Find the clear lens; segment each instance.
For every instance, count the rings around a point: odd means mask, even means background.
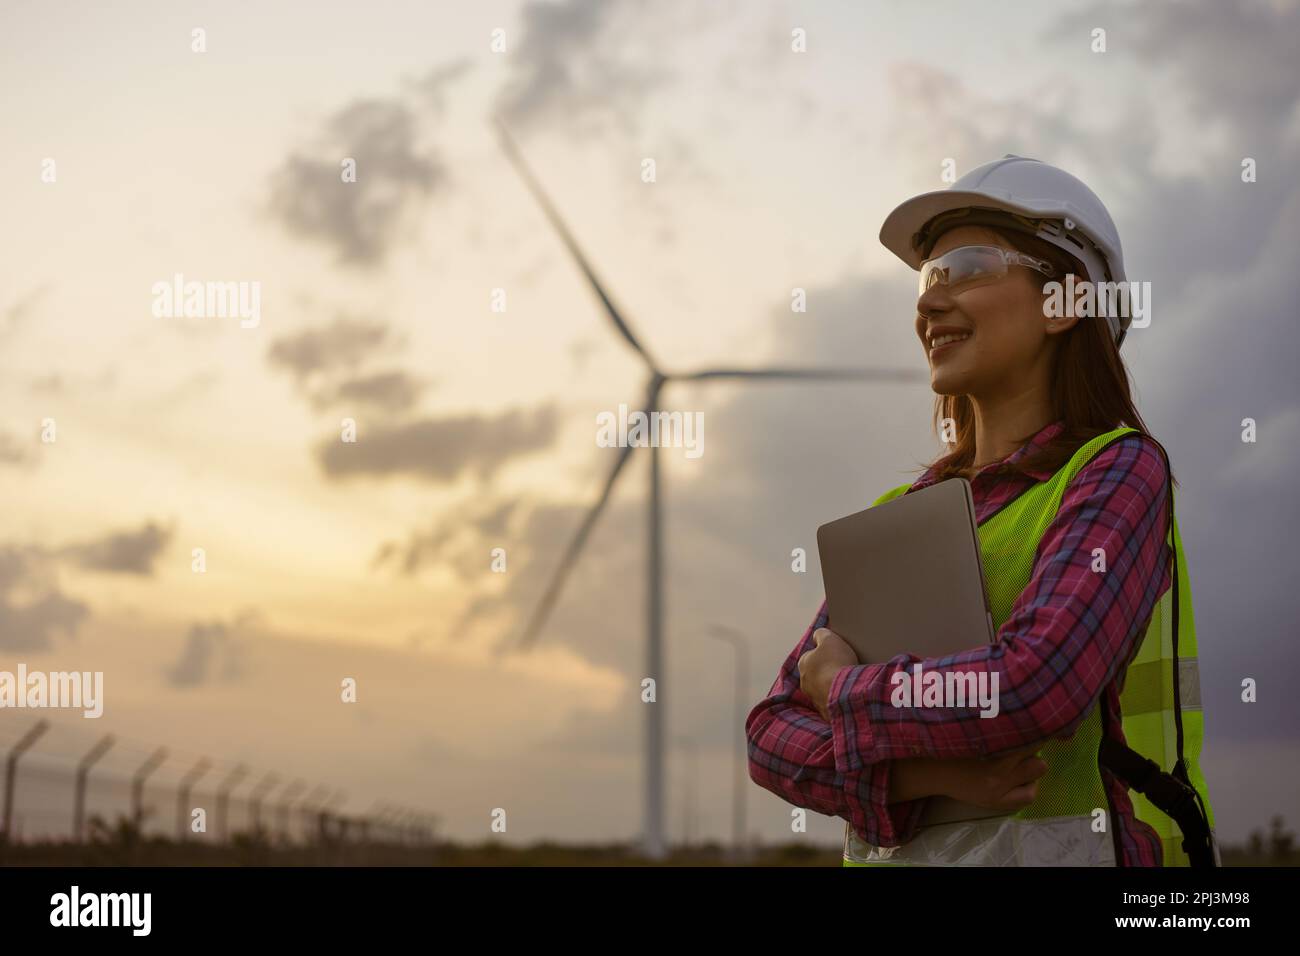
[[[981,282],[995,280],[1007,274],[1006,256],[1001,248],[993,246],[965,246],[952,250],[944,255],[924,262],[920,271],[920,292],[923,293],[936,284],[943,283],[955,291]]]

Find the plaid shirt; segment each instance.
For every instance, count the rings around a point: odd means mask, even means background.
[[[796,806],[847,819],[864,841],[877,846],[898,846],[913,838],[926,800],[887,803],[891,760],[910,757],[961,758],[984,756],[1074,733],[1098,701],[1105,707],[1107,735],[1124,743],[1119,700],[1125,674],[1161,594],[1169,588],[1166,503],[1167,470],[1154,444],[1132,433],[1111,443],[1093,458],[1064,490],[1059,512],[1041,538],[1030,579],[993,643],[937,660],[902,653],[886,662],[843,668],[832,682],[828,724],[800,688],[799,657],[814,646],[813,631],[829,624],[825,603],[781,668],[767,698],[752,709],[746,722],[751,778]],[[891,706],[892,676],[920,661],[925,672],[997,673],[1001,709],[995,717],[968,721],[941,710]],[[982,521],[1051,473],[999,473],[1000,465],[1020,460],[1064,429],[1059,420],[1047,426],[1005,460],[984,466],[971,481],[977,520]],[[1157,833],[1135,816],[1127,790],[1109,771],[1101,770],[1117,819],[1122,866],[1160,866],[1162,857]],[[1091,571],[1095,548],[1104,548],[1109,573]],[[908,492],[934,484],[934,469],[928,469]]]

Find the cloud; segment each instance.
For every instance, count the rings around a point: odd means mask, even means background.
[[[267,208],[270,215],[295,236],[331,247],[340,263],[370,268],[383,262],[401,235],[403,229],[448,176],[437,150],[421,144],[419,114],[400,100],[371,99],[354,102],[332,116],[312,147],[293,152],[273,174]],[[356,160],[356,182],[343,182],[341,164],[346,157]]]
[[[364,375],[344,380],[333,387],[316,393],[312,400],[317,407],[357,404],[386,412],[399,412],[408,410],[415,405],[426,386],[423,381],[401,370],[394,370]]]
[[[489,554],[483,543],[493,540],[505,542],[511,527],[511,519],[518,511],[518,503],[515,499],[472,506],[467,510],[456,509],[453,521],[445,521],[426,531],[412,532],[405,544],[387,542],[378,550],[372,566],[379,567],[391,562],[397,564],[404,575],[414,574],[426,566],[435,565],[454,569],[465,579],[470,578],[476,569],[481,569]]]
[[[1284,130],[1284,120],[1294,116],[1298,90],[1294,66],[1300,57],[1300,5],[1290,0],[1263,3],[1256,0],[1221,0],[1198,8],[1193,18],[1184,3],[1166,2],[1094,4],[1084,11],[1062,17],[1059,25],[1065,29],[1090,28],[1104,21],[1124,23],[1125,44],[1140,51],[1152,64],[1169,69],[1180,78],[1179,89],[1196,116],[1223,122],[1252,135]]]
[[[50,285],[42,285],[22,296],[0,312],[0,337],[6,337],[20,330],[28,321],[36,311],[39,306],[48,296],[51,289]]]
[[[0,431],[0,465],[22,465],[32,460],[28,444],[24,443],[7,431]]]
[[[209,623],[196,623],[190,629],[179,658],[166,673],[167,683],[180,688],[194,688],[217,682],[231,682],[241,677],[245,672],[243,647],[234,637],[235,629],[222,622],[217,621]]]
[[[357,370],[374,356],[399,343],[399,339],[388,325],[378,321],[343,316],[329,324],[310,327],[275,340],[267,351],[268,362],[288,371],[313,407],[360,406],[390,413],[407,411],[414,407],[427,385],[424,380],[401,369],[361,372]]]
[[[523,8],[523,35],[509,43],[510,75],[497,99],[497,112],[512,129],[557,124],[579,134],[590,133],[612,121],[626,130],[635,126],[636,116],[648,95],[665,81],[667,75],[657,55],[639,55],[634,48],[636,39],[644,33],[646,22],[657,14],[645,4],[602,0],[564,0],[560,2],[528,2]]]
[[[318,373],[331,372],[357,366],[370,354],[393,341],[392,330],[380,321],[342,316],[327,325],[320,325],[287,335],[273,341],[268,352],[268,361],[287,370],[301,383]]]
[[[356,476],[391,476],[403,474],[434,482],[451,482],[467,471],[484,481],[510,460],[551,447],[557,435],[558,415],[554,406],[546,405],[529,412],[513,410],[496,415],[472,414],[419,420],[390,426],[363,426],[356,443],[346,443],[331,438],[318,447],[318,459],[326,476],[334,479]]]
[[[90,611],[85,604],[67,596],[58,589],[46,560],[36,549],[8,546],[0,548],[0,648],[7,651],[42,652],[52,650],[57,633],[71,638]]]
[[[60,553],[70,558],[83,569],[105,572],[151,576],[154,572],[154,564],[171,540],[174,531],[150,521],[137,530],[111,533],[99,539],[63,548]]]
[[[474,67],[471,61],[463,59],[451,63],[435,66],[417,78],[405,80],[405,88],[436,116],[441,116],[445,109],[448,88],[471,71]]]

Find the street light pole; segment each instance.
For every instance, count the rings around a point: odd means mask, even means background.
[[[709,632],[711,636],[731,645],[734,651],[735,671],[735,715],[743,742],[750,679],[748,642],[744,634],[731,627],[723,625],[714,625]],[[746,791],[745,787],[747,746],[742,744],[737,748],[733,739],[733,847],[737,857],[742,858],[747,854],[746,831]]]

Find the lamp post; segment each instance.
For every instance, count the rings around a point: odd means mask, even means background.
[[[709,635],[730,645],[734,650],[735,673],[735,717],[740,730],[740,737],[743,742],[750,679],[748,642],[746,637],[734,628],[724,625],[715,625],[709,630]],[[733,847],[737,858],[743,858],[748,850],[745,843],[746,821],[745,758],[748,747],[733,740]]]

